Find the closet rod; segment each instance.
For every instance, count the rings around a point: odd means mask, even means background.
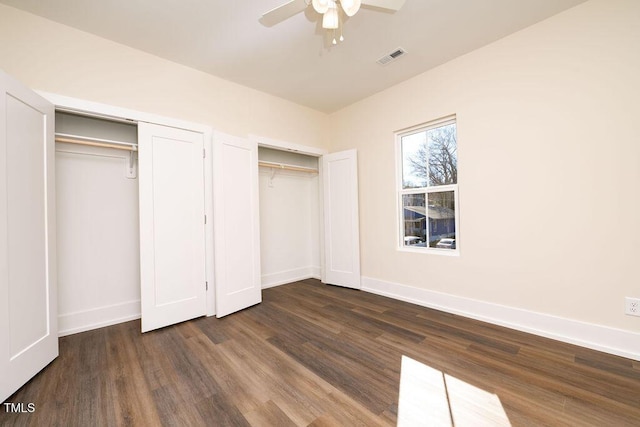
[[[259,166],[276,169],[305,172],[310,173],[318,173],[318,170],[313,168],[299,166],[279,163],[274,162],[262,161],[258,161]]]
[[[119,149],[129,151],[137,151],[137,144],[125,142],[103,139],[67,134],[59,133],[55,133],[55,141],[60,142],[91,146]]]

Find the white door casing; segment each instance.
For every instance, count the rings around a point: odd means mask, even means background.
[[[148,331],[205,315],[206,305],[204,157],[203,152],[204,137],[202,133],[164,126],[140,122],[138,128],[139,150],[140,246],[142,332]]]
[[[258,151],[256,142],[216,132],[213,139],[213,167],[214,237],[216,309],[216,316],[221,317],[261,302],[260,248],[259,212]]]
[[[57,303],[55,243],[55,197],[54,106],[7,75],[0,71],[0,402],[5,400],[58,355]]]
[[[360,266],[359,233],[357,158],[356,149],[328,154],[322,157],[323,195],[324,235],[324,267],[323,282],[356,289],[361,289]]]

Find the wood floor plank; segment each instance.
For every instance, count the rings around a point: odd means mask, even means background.
[[[324,309],[310,304],[305,304],[303,300],[296,300],[294,305],[289,304],[282,302],[275,303],[271,301],[270,305],[277,308],[280,310],[301,318],[311,323],[316,326],[324,329],[332,333],[340,333],[345,327],[345,325],[337,320],[327,317]]]
[[[123,323],[107,329],[106,344],[106,355],[109,360],[106,369],[106,384],[109,391],[109,402],[115,411],[116,425],[129,426],[141,425],[145,423],[153,423],[160,424],[160,418],[153,402],[152,395],[144,376],[140,361],[136,356],[134,347],[121,343],[129,341],[127,332],[131,326]],[[75,404],[79,408],[83,409],[84,405]],[[74,395],[79,395],[79,391],[75,391]]]
[[[448,398],[436,397],[447,406],[437,408],[452,415],[455,425],[570,426],[640,426],[640,362],[575,346],[356,290],[324,285],[312,279],[263,290],[263,303],[223,318],[201,318],[141,335],[139,320],[60,338],[60,356],[6,401],[36,405],[34,413],[16,413],[0,408],[0,426],[125,426],[132,425],[197,426],[201,425],[258,426],[394,426],[403,403],[399,399],[400,382],[409,374],[400,368],[403,355],[437,374],[433,377],[446,383]],[[435,391],[444,384],[434,384]]]
[[[271,346],[257,345],[259,352],[255,353],[246,353],[246,347],[242,339],[227,342],[223,350],[233,369],[237,371],[239,375],[245,374],[245,380],[249,387],[262,390],[261,394],[268,395],[266,401],[271,400],[297,425],[306,425],[313,421],[322,411],[321,401],[326,392],[327,385],[314,375],[310,375],[306,370],[294,361]]]
[[[246,414],[245,415],[250,425],[256,427],[267,427],[272,426],[291,427],[295,427],[296,425],[273,401],[269,400],[259,408]]]
[[[186,343],[190,350],[202,355],[203,364],[205,365],[210,375],[215,378],[217,383],[220,388],[219,394],[223,394],[230,397],[231,401],[238,409],[242,413],[250,412],[260,407],[263,403],[269,399],[269,393],[265,391],[260,386],[260,382],[249,376],[250,373],[243,370],[239,372],[234,366],[225,356],[219,347],[215,347],[209,340],[198,337]]]

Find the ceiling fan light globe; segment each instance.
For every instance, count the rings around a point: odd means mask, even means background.
[[[326,13],[329,8],[329,5],[330,1],[328,0],[312,0],[312,5],[314,9],[317,13],[323,14]]]
[[[325,29],[337,29],[339,26],[338,11],[334,2],[331,2],[328,10],[324,13],[322,27]]]
[[[358,11],[361,5],[361,0],[341,0],[341,5],[346,15],[350,17],[356,14]]]

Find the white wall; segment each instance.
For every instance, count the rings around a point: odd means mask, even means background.
[[[138,179],[127,179],[125,175],[129,155],[122,151],[78,146],[69,144],[56,144],[56,200],[58,247],[58,294],[59,332],[63,335],[128,320],[140,316],[139,229],[138,222]]]
[[[261,167],[259,172],[260,200],[261,266],[262,284],[264,288],[312,277],[320,278],[319,193],[318,175],[305,172],[277,170]],[[263,160],[314,168],[318,168],[318,158],[271,149],[259,148],[259,158]]]
[[[592,0],[332,114],[331,151],[356,147],[359,151],[361,256],[365,288],[386,294],[636,357],[640,358],[640,318],[623,315],[624,296],[640,297],[640,199],[636,197],[640,180],[640,2],[633,0]],[[397,238],[394,149],[394,131],[456,113],[458,124],[460,214],[459,257],[407,253],[396,250]]]

